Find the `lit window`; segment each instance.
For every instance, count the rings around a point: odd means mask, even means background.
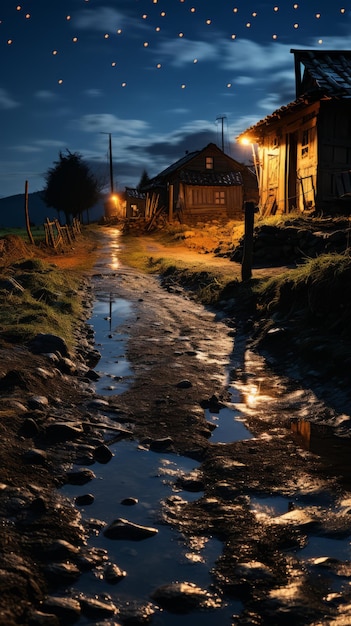
[[[215,204],[218,205],[224,205],[225,203],[225,192],[224,190],[222,191],[215,191]]]
[[[213,169],[213,157],[212,157],[208,156],[210,157],[206,157],[206,169]]]

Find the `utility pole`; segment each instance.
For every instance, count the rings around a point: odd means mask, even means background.
[[[224,153],[224,119],[226,119],[226,116],[224,115],[219,115],[218,117],[217,115],[216,121],[221,120],[221,142],[222,150]]]
[[[113,169],[112,152],[112,134],[110,133],[101,132],[101,134],[104,134],[109,136],[109,162],[110,182],[110,190],[112,196],[114,193]]]

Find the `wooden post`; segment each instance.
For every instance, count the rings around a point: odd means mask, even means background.
[[[25,212],[25,216],[26,228],[29,240],[32,245],[34,245],[35,244],[34,239],[31,232],[30,225],[29,215],[28,206],[28,182],[26,179],[25,184],[25,207],[24,205]]]
[[[168,218],[169,222],[172,222],[173,220],[173,212],[174,192],[174,188],[173,184],[170,184],[169,187],[169,207]]]
[[[252,275],[253,246],[254,215],[256,208],[254,202],[245,202],[244,206],[245,208],[245,219],[244,242],[242,262],[242,281],[244,282],[251,279]]]

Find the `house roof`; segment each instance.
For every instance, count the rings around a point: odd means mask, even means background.
[[[139,199],[145,199],[146,197],[145,193],[139,192],[138,189],[134,188],[126,187],[125,189],[125,193],[128,198]]]
[[[293,49],[295,64],[296,92],[296,99],[288,104],[281,107],[268,116],[261,120],[244,131],[236,139],[240,141],[244,135],[251,136],[253,140],[258,139],[262,131],[271,123],[294,111],[304,107],[307,103],[326,98],[330,99],[351,98],[351,50],[342,51],[298,50]]]
[[[242,185],[243,183],[242,177],[240,172],[226,172],[222,173],[211,170],[204,171],[186,170],[182,170],[180,173],[180,180],[188,185],[207,186],[225,186]]]
[[[306,95],[311,92],[316,92],[320,95],[331,97],[351,97],[351,51],[347,50],[341,51],[329,50],[331,51],[309,50],[291,50],[294,54],[295,59],[296,81],[296,97]],[[304,72],[301,80],[301,65],[304,65]]]
[[[185,165],[191,162],[194,158],[210,149],[212,155],[214,151],[223,154],[222,150],[212,143],[211,143],[201,150],[194,151],[187,154],[151,179],[145,189],[150,189],[157,186],[164,186],[172,175],[178,171],[181,181],[190,185],[217,186],[243,185],[242,177],[240,172],[244,167],[229,156],[225,154],[226,159],[232,162],[233,170],[225,173],[218,172],[215,170],[194,170],[182,169]]]

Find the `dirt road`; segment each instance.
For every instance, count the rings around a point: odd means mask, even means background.
[[[0,572],[1,626],[51,624],[55,626],[82,619],[96,624],[112,618],[124,625],[131,623],[113,598],[107,599],[79,598],[72,591],[72,584],[84,569],[102,568],[105,556],[86,547],[87,529],[81,522],[78,510],[61,500],[54,487],[69,480],[67,472],[73,462],[80,463],[88,476],[96,461],[97,450],[104,446],[103,428],[113,430],[109,413],[128,423],[133,437],[145,446],[182,453],[201,462],[196,475],[183,480],[182,490],[199,490],[199,497],[188,501],[178,495],[163,504],[163,519],[189,538],[215,536],[223,543],[223,552],[213,571],[213,591],[223,604],[230,598],[240,601],[242,609],[230,620],[233,625],[338,625],[351,623],[350,571],[347,540],[351,534],[348,493],[319,458],[297,445],[290,425],[310,415],[327,420],[330,409],[304,384],[277,376],[264,359],[250,350],[250,337],[226,315],[205,310],[177,285],[163,289],[156,277],[145,276],[118,263],[118,242],[112,232],[104,235],[105,241],[92,277],[92,291],[85,290],[87,305],[100,292],[125,299],[132,304],[131,313],[117,331],[128,336],[126,353],[134,374],[125,391],[99,398],[93,390],[91,368],[80,364],[76,370],[49,368],[47,357],[2,346],[2,433],[1,516],[5,531],[0,539],[5,562]],[[221,409],[235,405],[254,436],[247,440],[211,443],[213,423],[207,419],[205,409],[220,419]],[[156,624],[164,597],[149,602],[147,610],[134,612],[132,624]],[[190,611],[189,590],[184,586],[181,596],[178,588],[168,591]],[[81,348],[89,335],[88,329],[81,329]]]

